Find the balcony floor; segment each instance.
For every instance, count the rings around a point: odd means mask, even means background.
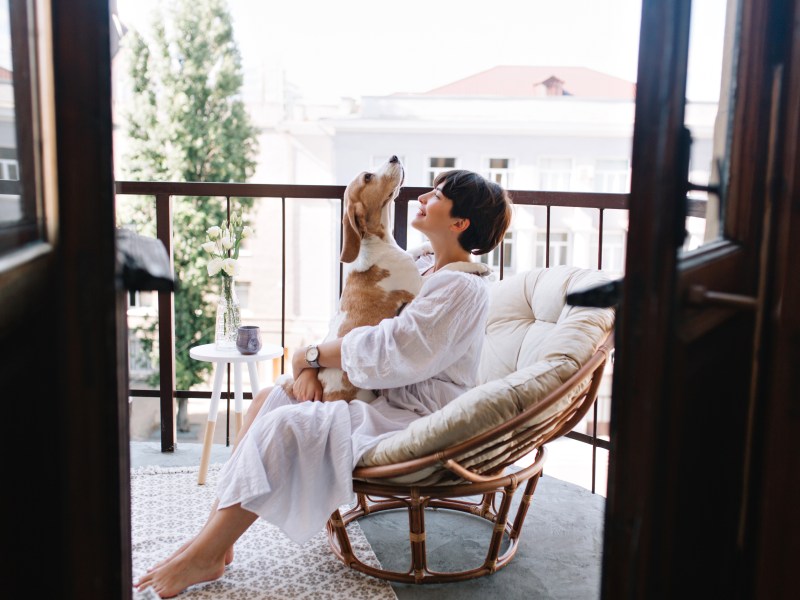
[[[399,600],[425,598],[470,600],[491,597],[538,599],[554,599],[593,600],[599,597],[603,522],[605,498],[586,489],[590,484],[590,447],[572,440],[562,439],[549,445],[550,455],[545,469],[548,475],[543,476],[536,490],[526,521],[518,554],[508,566],[491,576],[465,582],[421,586],[392,584]],[[466,568],[482,562],[489,533],[486,522],[473,517],[439,511],[427,518],[429,565],[432,569]],[[408,521],[405,513],[396,512],[371,516],[361,521],[362,528],[384,567],[404,569],[408,562],[406,545]],[[132,468],[154,465],[165,467],[199,465],[202,445],[179,440],[175,453],[160,453],[158,440],[130,442]],[[212,446],[211,464],[224,462],[230,454],[230,449],[221,444]],[[604,494],[606,453],[602,452],[598,470],[598,490]],[[518,490],[512,515],[521,495]]]

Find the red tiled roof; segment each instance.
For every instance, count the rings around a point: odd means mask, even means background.
[[[438,96],[445,95],[477,96],[530,97],[547,96],[545,82],[553,79],[563,82],[564,95],[610,99],[635,99],[635,84],[629,81],[584,67],[518,66],[498,66],[429,91],[422,95]]]
[[[0,67],[0,80],[5,81],[13,81],[13,72],[10,70],[3,67]]]

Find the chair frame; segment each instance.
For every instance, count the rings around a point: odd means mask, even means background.
[[[347,566],[376,578],[405,583],[437,583],[467,580],[491,574],[508,564],[516,554],[523,524],[546,459],[546,443],[567,433],[577,425],[595,401],[604,369],[613,348],[613,331],[606,338],[593,355],[576,373],[541,401],[505,423],[456,445],[420,458],[389,465],[358,467],[353,472],[353,488],[358,500],[355,506],[342,515],[337,509],[326,524],[329,543],[335,555]],[[427,565],[424,513],[427,508],[443,508],[478,516],[494,524],[487,554],[481,566],[463,571],[439,572],[430,570]],[[406,508],[409,513],[411,565],[407,572],[390,571],[365,564],[354,554],[346,528],[349,523],[378,512]],[[451,485],[422,486],[397,484],[386,480],[413,473],[432,466],[438,466],[451,472],[462,482]],[[547,409],[567,396],[589,378],[591,383],[562,411],[534,425],[528,425]],[[497,465],[487,453],[515,442],[518,446]],[[534,463],[517,472],[506,474],[505,469],[535,450]],[[512,523],[508,519],[514,494],[522,483],[527,485]],[[469,469],[461,465],[457,459],[468,456],[479,461]],[[502,556],[500,550],[505,535],[510,542]],[[482,496],[479,502],[462,499],[469,496]]]

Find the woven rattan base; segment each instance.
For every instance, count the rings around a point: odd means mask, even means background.
[[[421,584],[460,581],[489,575],[507,565],[516,553],[523,523],[545,461],[545,448],[540,448],[533,465],[516,473],[489,478],[484,482],[424,488],[397,486],[354,481],[354,488],[358,497],[358,503],[343,515],[337,510],[327,523],[329,543],[334,553],[345,565],[369,575],[390,581]],[[425,514],[427,509],[448,509],[480,517],[494,524],[490,533],[486,557],[481,565],[464,571],[440,572],[430,570],[427,565]],[[411,548],[411,565],[407,572],[389,571],[364,564],[353,552],[346,529],[348,523],[379,512],[407,508],[409,515],[409,541]],[[525,483],[523,496],[512,522],[508,518],[515,492]],[[499,554],[505,538],[508,542],[505,552]],[[477,502],[465,497],[481,497]]]

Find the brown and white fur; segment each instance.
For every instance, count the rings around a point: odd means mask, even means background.
[[[343,245],[340,260],[345,263],[343,288],[338,311],[333,317],[326,341],[341,337],[356,327],[378,324],[383,319],[393,317],[418,294],[423,282],[412,257],[398,246],[391,233],[392,201],[397,197],[404,178],[402,165],[394,155],[374,173],[364,172],[355,177],[347,187],[344,194],[345,212],[343,219]],[[319,379],[323,388],[323,400],[354,399],[369,401],[375,397],[371,391],[354,387],[342,370],[333,368],[320,368]],[[291,381],[281,383],[291,396]]]

